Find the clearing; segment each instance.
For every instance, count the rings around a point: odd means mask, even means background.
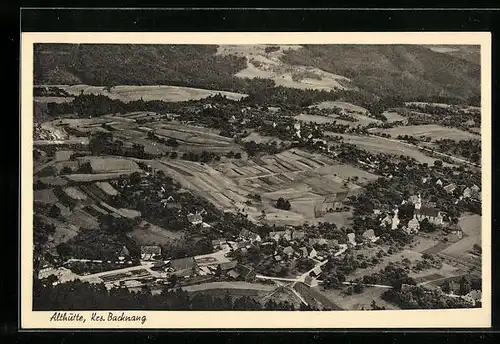
[[[425,163],[432,165],[436,159],[426,155],[417,148],[394,140],[392,141],[376,136],[357,135],[332,133],[326,132],[325,135],[338,136],[342,137],[345,143],[353,144],[371,153],[378,154],[378,153],[391,154],[398,156],[403,155],[413,158],[420,163]]]
[[[169,102],[176,102],[201,99],[220,94],[232,100],[240,100],[248,95],[232,92],[185,87],[160,85],[154,86],[130,86],[124,85],[112,87],[110,91],[105,90],[105,86],[73,85],[58,85],[58,87],[72,95],[77,96],[83,91],[83,94],[105,95],[111,99],[117,99],[126,102],[134,101],[142,99],[145,101],[159,100]]]
[[[388,134],[395,138],[399,135],[408,135],[417,137],[421,136],[425,136],[429,137],[433,140],[445,139],[460,140],[476,139],[480,139],[479,135],[474,134],[457,129],[453,128],[444,127],[436,124],[430,124],[426,125],[421,125],[405,126],[397,127],[386,129],[374,128],[369,131]]]

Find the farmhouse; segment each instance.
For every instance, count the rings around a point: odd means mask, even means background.
[[[348,193],[347,191],[343,191],[335,194],[333,194],[326,196],[324,200],[322,205],[322,209],[321,209],[323,213],[335,211],[342,211],[344,206],[343,202],[346,198]]]
[[[186,257],[188,258],[184,258],[173,260],[170,263],[172,269],[173,267],[174,271],[173,275],[174,274],[180,277],[189,277],[197,274],[199,270],[199,268],[194,258],[192,257]]]
[[[238,264],[237,261],[229,261],[231,262],[223,263],[220,264],[216,267],[222,272],[227,272],[230,270],[234,269],[237,265]]]
[[[254,270],[251,268],[245,265],[238,264],[235,269],[245,281],[250,282],[251,282],[256,279],[256,274]]]
[[[145,246],[141,246],[141,259],[144,260],[153,260],[160,256],[161,256],[161,247],[157,245],[143,245]]]
[[[262,240],[260,236],[258,234],[248,230],[249,229],[242,229],[239,236],[243,239],[246,240],[248,240],[253,243],[254,242],[261,242]]]
[[[305,277],[304,282],[307,286],[311,287],[315,287],[318,286],[318,282],[317,279],[314,278],[308,275],[308,276]]]
[[[320,274],[321,276],[322,270],[320,266],[318,266],[316,267],[311,271],[310,276],[314,277],[318,277]]]
[[[202,216],[199,214],[198,213],[196,214],[189,213],[187,216],[187,220],[193,225],[201,224],[203,221]]]
[[[420,209],[415,209],[414,216],[415,214],[416,219],[420,222],[425,219],[434,224],[439,225],[443,224],[443,218],[440,211],[434,208],[423,207]]]

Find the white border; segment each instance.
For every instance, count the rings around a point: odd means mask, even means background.
[[[130,33],[21,33],[21,83],[22,87],[21,156],[21,217],[21,329],[72,328],[169,328],[173,329],[194,328],[204,329],[209,328],[468,328],[487,328],[491,326],[491,131],[491,34],[487,32],[410,32],[392,33],[388,32],[304,33],[289,32],[271,33]],[[483,305],[481,309],[441,310],[392,310],[380,311],[282,312],[250,311],[242,312],[228,311],[208,312],[186,311],[126,311],[130,315],[146,315],[148,320],[142,325],[115,322],[93,323],[52,322],[48,320],[53,312],[32,312],[33,237],[32,232],[33,200],[33,163],[32,159],[33,137],[33,43],[57,43],[186,44],[418,44],[481,45],[482,115],[482,190],[483,205],[482,228]],[[79,312],[83,316],[90,317],[90,312]]]

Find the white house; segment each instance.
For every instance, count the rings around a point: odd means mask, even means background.
[[[418,233],[420,228],[420,224],[417,218],[416,219],[416,215],[414,215],[413,218],[408,221],[407,226],[408,234],[414,234]]]

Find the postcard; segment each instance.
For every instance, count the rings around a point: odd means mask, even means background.
[[[393,32],[143,33],[22,33],[21,158],[21,329],[82,329],[389,328],[489,328],[491,321],[491,35],[487,32]]]

